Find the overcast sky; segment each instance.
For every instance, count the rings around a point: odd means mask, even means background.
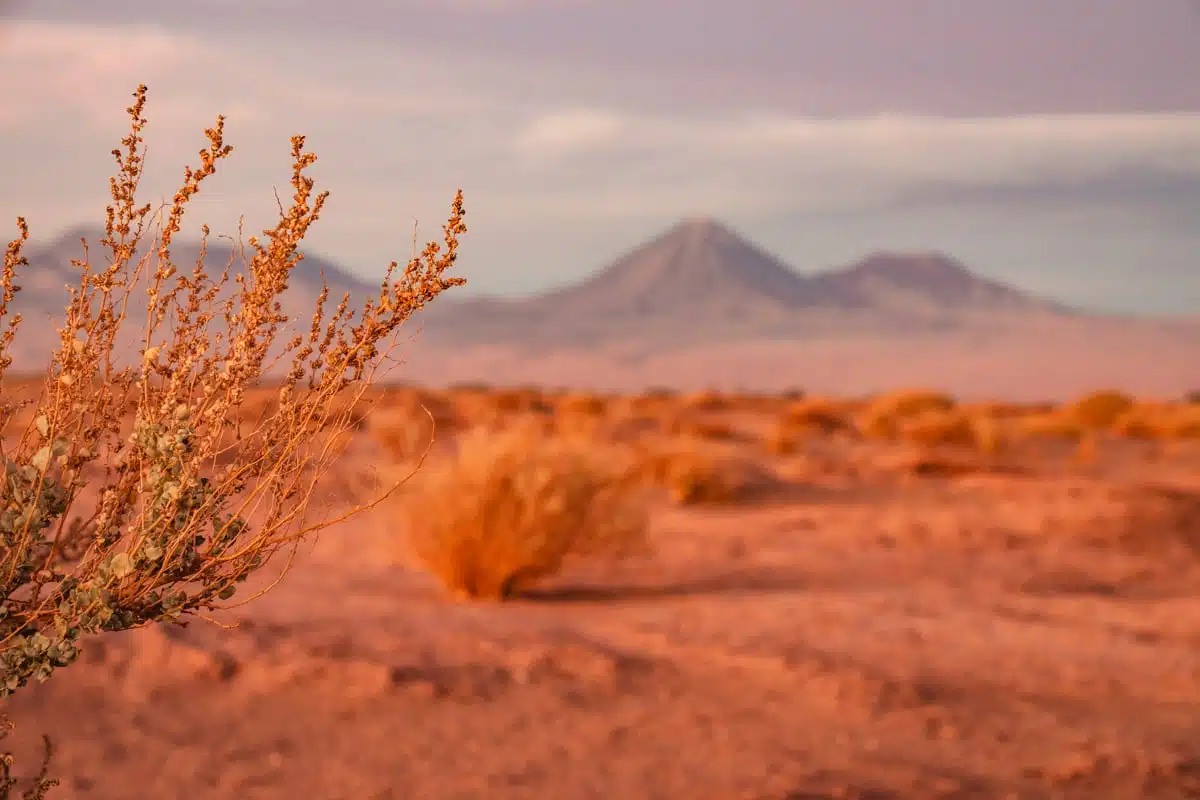
[[[139,81],[150,87],[146,200],[170,197],[184,165],[195,163],[204,128],[223,112],[235,154],[195,205],[192,220],[229,233],[243,213],[252,232],[272,223],[274,187],[287,188],[289,135],[303,131],[321,158],[313,174],[334,196],[309,245],[373,279],[388,260],[408,258],[415,219],[423,239],[435,236],[456,188],[465,189],[470,229],[460,263],[476,291],[517,293],[577,280],[683,216],[716,215],[804,272],[836,266],[876,249],[945,250],[981,273],[1072,302],[1137,311],[1200,314],[1200,0],[506,0],[198,0],[150,3],[133,0],[0,0],[0,221],[24,214],[43,239],[73,225],[102,222],[112,150],[125,131],[124,108]]]

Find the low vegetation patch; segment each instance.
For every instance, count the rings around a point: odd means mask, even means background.
[[[647,515],[642,492],[620,479],[619,468],[584,439],[546,437],[541,429],[517,424],[504,431],[471,430],[461,435],[451,455],[428,463],[404,499],[402,513],[408,532],[408,544],[417,561],[457,597],[503,601],[559,571],[572,559],[589,556],[621,557],[641,550],[646,543]]]

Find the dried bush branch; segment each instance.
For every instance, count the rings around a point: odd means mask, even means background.
[[[355,310],[348,294],[330,312],[324,287],[306,332],[291,331],[280,300],[302,255],[298,248],[327,201],[306,172],[316,159],[300,135],[291,139],[293,199],[274,227],[251,239],[242,271],[234,275],[238,252],[218,275],[208,274],[203,254],[189,271],[176,268],[170,250],[189,203],[233,149],[223,141],[223,117],[207,131],[198,169],[186,168],[181,187],[151,237],[146,234],[151,208],[135,200],[143,169],[144,85],[129,108],[131,132],[113,152],[117,165],[106,220],[107,265],[94,265],[85,244],[59,336],[33,416],[11,452],[2,452],[4,476],[0,499],[0,698],[74,661],[83,635],[183,619],[227,605],[240,584],[302,538],[366,509],[364,505],[336,518],[309,518],[314,486],[342,454],[354,411],[380,364],[396,345],[397,329],[426,303],[464,280],[446,275],[458,257],[458,237],[466,231],[461,190],[455,198],[441,244],[433,241],[401,271],[391,263],[377,295]],[[239,429],[238,412],[249,388],[278,364],[284,372],[276,401],[249,432]],[[114,351],[131,305],[141,295],[148,311],[135,365],[117,366]],[[0,324],[16,294],[28,228],[20,218],[19,235],[6,249],[0,296]],[[21,319],[15,314],[0,334],[0,378],[11,361],[7,353]],[[0,425],[10,420],[18,407],[0,396]],[[132,431],[125,435],[121,424],[132,407]],[[95,490],[95,504],[83,502],[85,488]]]

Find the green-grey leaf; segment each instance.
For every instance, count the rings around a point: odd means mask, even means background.
[[[121,552],[115,555],[111,558],[110,565],[111,574],[119,580],[132,572],[134,567],[133,562],[128,553]]]
[[[51,455],[51,448],[44,446],[38,450],[30,460],[30,465],[39,471],[44,471],[48,465]]]

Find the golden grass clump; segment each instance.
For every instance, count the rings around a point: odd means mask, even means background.
[[[899,434],[904,420],[913,418],[928,412],[947,412],[954,408],[956,404],[953,398],[943,393],[929,390],[918,389],[914,390],[900,390],[880,395],[873,399],[861,413],[856,421],[858,429],[863,435],[872,438],[896,438]]]
[[[1109,430],[1120,417],[1130,411],[1135,405],[1136,401],[1130,395],[1114,390],[1102,390],[1085,395],[1063,410],[1083,428],[1094,431]]]
[[[722,420],[697,418],[690,415],[681,414],[668,417],[662,424],[662,429],[669,436],[685,439],[716,442],[733,442],[742,440],[746,437],[730,423]]]
[[[1138,439],[1167,441],[1200,439],[1200,406],[1188,404],[1159,404],[1139,403],[1126,411],[1112,424],[1112,432],[1118,435]]]
[[[743,501],[772,482],[770,473],[753,460],[696,446],[674,444],[645,451],[632,464],[626,475],[626,481],[665,489],[673,501],[680,505],[715,504],[730,504]]]
[[[777,420],[763,437],[762,445],[769,454],[784,456],[791,455],[797,452],[805,441],[815,435],[827,436],[839,433],[855,431],[853,420],[853,402],[820,397],[810,397],[790,401]]]
[[[401,271],[392,263],[373,298],[342,297],[330,308],[327,288],[320,293],[310,319],[293,328],[279,303],[301,256],[299,245],[320,215],[327,196],[306,173],[317,158],[304,150],[304,136],[292,137],[291,207],[281,208],[278,221],[211,275],[206,260],[209,230],[203,227],[202,256],[185,269],[172,261],[172,244],[190,202],[233,149],[223,142],[223,117],[208,131],[198,167],[185,169],[181,187],[152,228],[151,206],[135,199],[143,170],[146,87],[140,86],[128,111],[132,127],[118,150],[100,258],[94,258],[84,241],[76,273],[44,380],[28,406],[2,388],[0,422],[5,428],[23,408],[32,410],[18,440],[0,443],[6,479],[0,487],[0,579],[6,588],[0,601],[0,698],[75,661],[83,636],[184,619],[227,606],[242,582],[282,551],[291,556],[300,540],[368,508],[313,514],[308,501],[339,459],[358,414],[356,406],[395,347],[400,325],[424,305],[463,280],[444,275],[457,259],[458,237],[466,231],[461,191],[444,228],[444,245],[433,241]],[[0,379],[21,317],[9,315],[30,231],[18,218],[19,235],[5,250],[0,290]],[[134,363],[121,365],[119,335],[132,329],[140,341]],[[273,367],[283,368],[269,403],[261,401],[260,379]],[[94,489],[95,505],[80,511],[84,488]],[[247,400],[260,412],[251,425],[243,417]]]
[[[411,551],[419,563],[458,597],[504,601],[558,571],[572,558],[590,556],[620,557],[641,551],[646,544],[647,514],[640,490],[620,480],[620,470],[585,441],[549,437],[525,425],[514,425],[502,433],[476,429],[462,434],[451,457],[430,463],[419,476],[403,506]]]
[[[552,407],[544,398],[539,390],[532,388],[513,388],[509,389],[497,389],[487,395],[489,405],[498,412],[502,414],[524,413],[528,412],[543,413],[550,411]]]
[[[1011,423],[1011,430],[1015,438],[1022,439],[1027,438],[1079,442],[1088,433],[1074,416],[1060,410],[1035,413],[1013,419]]]
[[[929,410],[909,419],[901,420],[899,424],[899,436],[903,439],[925,447],[947,445],[970,449],[986,454],[997,453],[1002,443],[999,426],[996,420],[980,413],[971,413],[959,408],[953,408],[948,410]]]
[[[682,407],[694,411],[719,411],[728,410],[733,404],[734,399],[715,390],[703,390],[682,396],[680,400]]]
[[[573,392],[564,394],[555,400],[554,407],[555,413],[596,417],[605,416],[609,411],[611,400],[603,395]]]

